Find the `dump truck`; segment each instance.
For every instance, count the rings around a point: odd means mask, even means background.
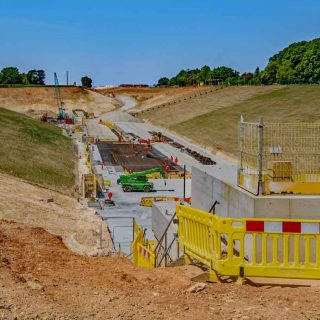
[[[164,173],[162,169],[160,168],[152,168],[154,169],[144,170],[146,171],[137,172],[126,175],[121,175],[117,182],[121,185],[124,192],[141,191],[146,192],[150,192],[152,191],[154,187],[153,183],[148,181],[147,175],[150,174],[158,172],[159,173],[164,177]]]

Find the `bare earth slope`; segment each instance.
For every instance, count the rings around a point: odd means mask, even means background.
[[[258,287],[229,284],[212,284],[198,293],[190,293],[186,291],[192,284],[189,279],[195,271],[192,267],[183,267],[148,270],[136,267],[126,259],[119,258],[91,257],[78,256],[67,250],[58,237],[53,236],[41,229],[0,221],[0,319],[120,319],[124,320],[159,319],[191,320],[225,319],[318,319],[320,315],[318,305],[319,287],[274,287],[270,286]]]
[[[130,111],[136,111],[143,110],[147,109],[179,99],[183,99],[191,96],[212,90],[216,90],[216,87],[209,86],[211,87],[179,87],[157,88],[152,87],[146,88],[124,88],[120,87],[112,88],[98,88],[94,91],[107,95],[123,95],[121,94],[129,95],[137,101],[137,106]]]
[[[34,114],[41,114],[48,111],[56,113],[57,109],[55,91],[54,87],[22,87],[18,88],[0,88],[0,106],[7,109],[31,115]],[[119,103],[114,99],[96,92],[79,87],[61,87],[61,97],[67,111],[79,108],[88,111],[92,111],[98,114],[104,113],[113,110]]]
[[[110,236],[105,223],[95,214],[93,210],[79,204],[76,199],[60,194],[60,193],[27,183],[20,179],[4,174],[0,174],[0,219],[19,222],[27,225],[41,227],[53,234],[60,236],[69,249],[80,254],[94,255],[100,252],[98,248],[100,246],[99,237],[99,229],[102,224],[103,227],[103,247],[104,253],[109,252],[112,248],[112,244]]]

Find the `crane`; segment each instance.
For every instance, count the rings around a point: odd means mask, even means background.
[[[152,168],[154,169],[144,170],[146,171],[137,172],[127,175],[121,175],[117,182],[122,185],[122,189],[126,192],[139,191],[149,192],[152,191],[154,186],[153,183],[148,181],[147,175],[153,173],[159,172],[163,177],[165,176],[163,170],[160,168]]]
[[[56,73],[54,73],[54,77],[55,93],[57,102],[58,112],[58,119],[60,120],[64,120],[66,119],[66,115],[64,105],[64,103],[62,102],[60,90],[58,78]]]

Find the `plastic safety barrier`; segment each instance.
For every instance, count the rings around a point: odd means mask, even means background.
[[[135,221],[133,221],[134,239],[132,242],[132,250],[133,262],[137,265],[141,267],[150,268],[154,268],[155,266],[155,256],[153,250],[154,245],[153,241],[149,241],[144,239],[144,233],[143,228],[141,228],[137,225]]]
[[[201,262],[217,274],[229,276],[248,277],[262,277],[316,279],[320,279],[320,220],[295,220],[273,219],[242,219],[224,218],[196,209],[181,205],[177,205],[176,211],[179,222],[178,227],[179,245],[186,255]]]
[[[86,144],[85,154],[86,162],[85,160],[86,165],[88,168],[90,173],[91,173],[92,175],[93,171],[90,161],[89,146],[90,145]]]
[[[180,197],[171,197],[161,196],[155,197],[149,196],[151,197],[142,197],[140,201],[140,206],[152,207],[154,202],[165,201],[176,201],[176,202],[184,200],[188,203],[191,204],[191,197],[186,198],[184,199]]]

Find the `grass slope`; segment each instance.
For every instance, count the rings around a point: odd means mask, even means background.
[[[239,103],[233,104],[227,107],[218,109],[183,122],[171,127],[171,129],[182,135],[187,137],[200,144],[223,150],[230,153],[235,154],[237,150],[238,128],[238,123],[242,114],[246,121],[257,121],[261,115],[266,122],[320,122],[320,85],[292,85],[286,86],[274,91],[257,95]]]
[[[168,127],[173,126],[193,118],[221,108],[224,108],[229,106],[246,100],[254,96],[272,91],[277,90],[278,86],[240,86],[236,87],[227,87],[207,94],[197,95],[197,97],[192,97],[192,99],[182,100],[181,102],[145,113],[138,115],[149,121],[158,125]]]
[[[43,185],[56,190],[65,191],[70,190],[74,183],[74,176],[73,172],[74,168],[73,151],[72,143],[70,139],[62,135],[60,128],[44,123],[39,122],[15,112],[0,108],[0,171],[9,174],[25,179],[31,182]],[[17,186],[17,191],[19,190],[19,186]]]

